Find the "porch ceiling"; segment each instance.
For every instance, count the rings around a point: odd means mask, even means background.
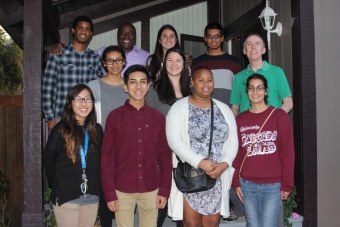
[[[43,4],[44,40],[45,45],[50,45],[58,41],[59,41],[59,34],[58,29],[68,27],[70,26],[75,16],[80,15],[86,15],[93,19],[99,18],[114,13],[125,10],[129,10],[148,3],[160,3],[170,1],[168,0],[90,0],[42,0]],[[8,1],[0,0],[0,24],[20,47],[23,48],[24,6],[25,0],[10,0]]]

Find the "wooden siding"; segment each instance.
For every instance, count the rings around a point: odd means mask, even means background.
[[[171,12],[154,17],[150,19],[150,52],[152,53],[154,52],[155,44],[157,39],[157,35],[159,28],[166,24],[170,24],[175,28],[180,40],[180,35],[183,34],[198,36],[203,37],[204,35],[204,29],[207,24],[207,2],[203,2],[195,5]]]
[[[117,40],[117,34],[118,30],[117,28],[97,35],[94,35],[88,47],[91,49],[95,50],[100,48],[104,46],[114,45],[118,45]],[[136,30],[136,38],[137,36],[136,42],[136,46],[139,48],[141,48],[141,35],[142,33],[141,24],[142,26],[141,21],[137,21],[139,22],[131,23],[135,26]]]
[[[9,190],[7,193],[8,205],[6,211],[9,215],[11,219],[10,226],[21,226],[21,218],[24,208],[24,184],[23,155],[23,113],[22,96],[0,96],[0,170],[9,182]],[[0,204],[0,209],[2,209],[2,204]]]

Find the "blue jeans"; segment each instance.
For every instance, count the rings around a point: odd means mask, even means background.
[[[241,189],[243,193],[244,206],[246,217],[247,227],[276,227],[279,212],[281,204],[281,183],[260,184],[248,181],[240,178]]]

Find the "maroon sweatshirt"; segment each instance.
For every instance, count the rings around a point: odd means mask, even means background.
[[[245,160],[240,175],[244,179],[256,183],[262,184],[282,182],[281,191],[291,192],[294,182],[294,155],[295,157],[292,129],[290,120],[288,114],[281,109],[275,109],[273,113],[264,126],[251,148],[251,150]],[[233,166],[236,170],[234,174],[232,184],[234,188],[240,187],[239,176],[240,168],[243,160],[247,152],[247,149],[251,144],[262,125],[274,107],[269,106],[266,110],[260,113],[253,113],[248,110],[242,113],[236,118],[239,143],[239,147],[237,155],[233,163]]]

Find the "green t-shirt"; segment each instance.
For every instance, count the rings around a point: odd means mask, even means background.
[[[234,79],[230,99],[230,104],[235,106],[239,106],[240,109],[240,113],[245,111],[250,108],[250,103],[246,89],[246,84],[247,78],[251,75],[255,73],[263,75],[267,79],[268,91],[268,104],[269,104],[277,108],[281,107],[284,98],[292,96],[290,88],[286,77],[282,69],[279,67],[268,64],[265,60],[263,67],[255,72],[251,69],[250,65],[245,69],[237,74]]]

